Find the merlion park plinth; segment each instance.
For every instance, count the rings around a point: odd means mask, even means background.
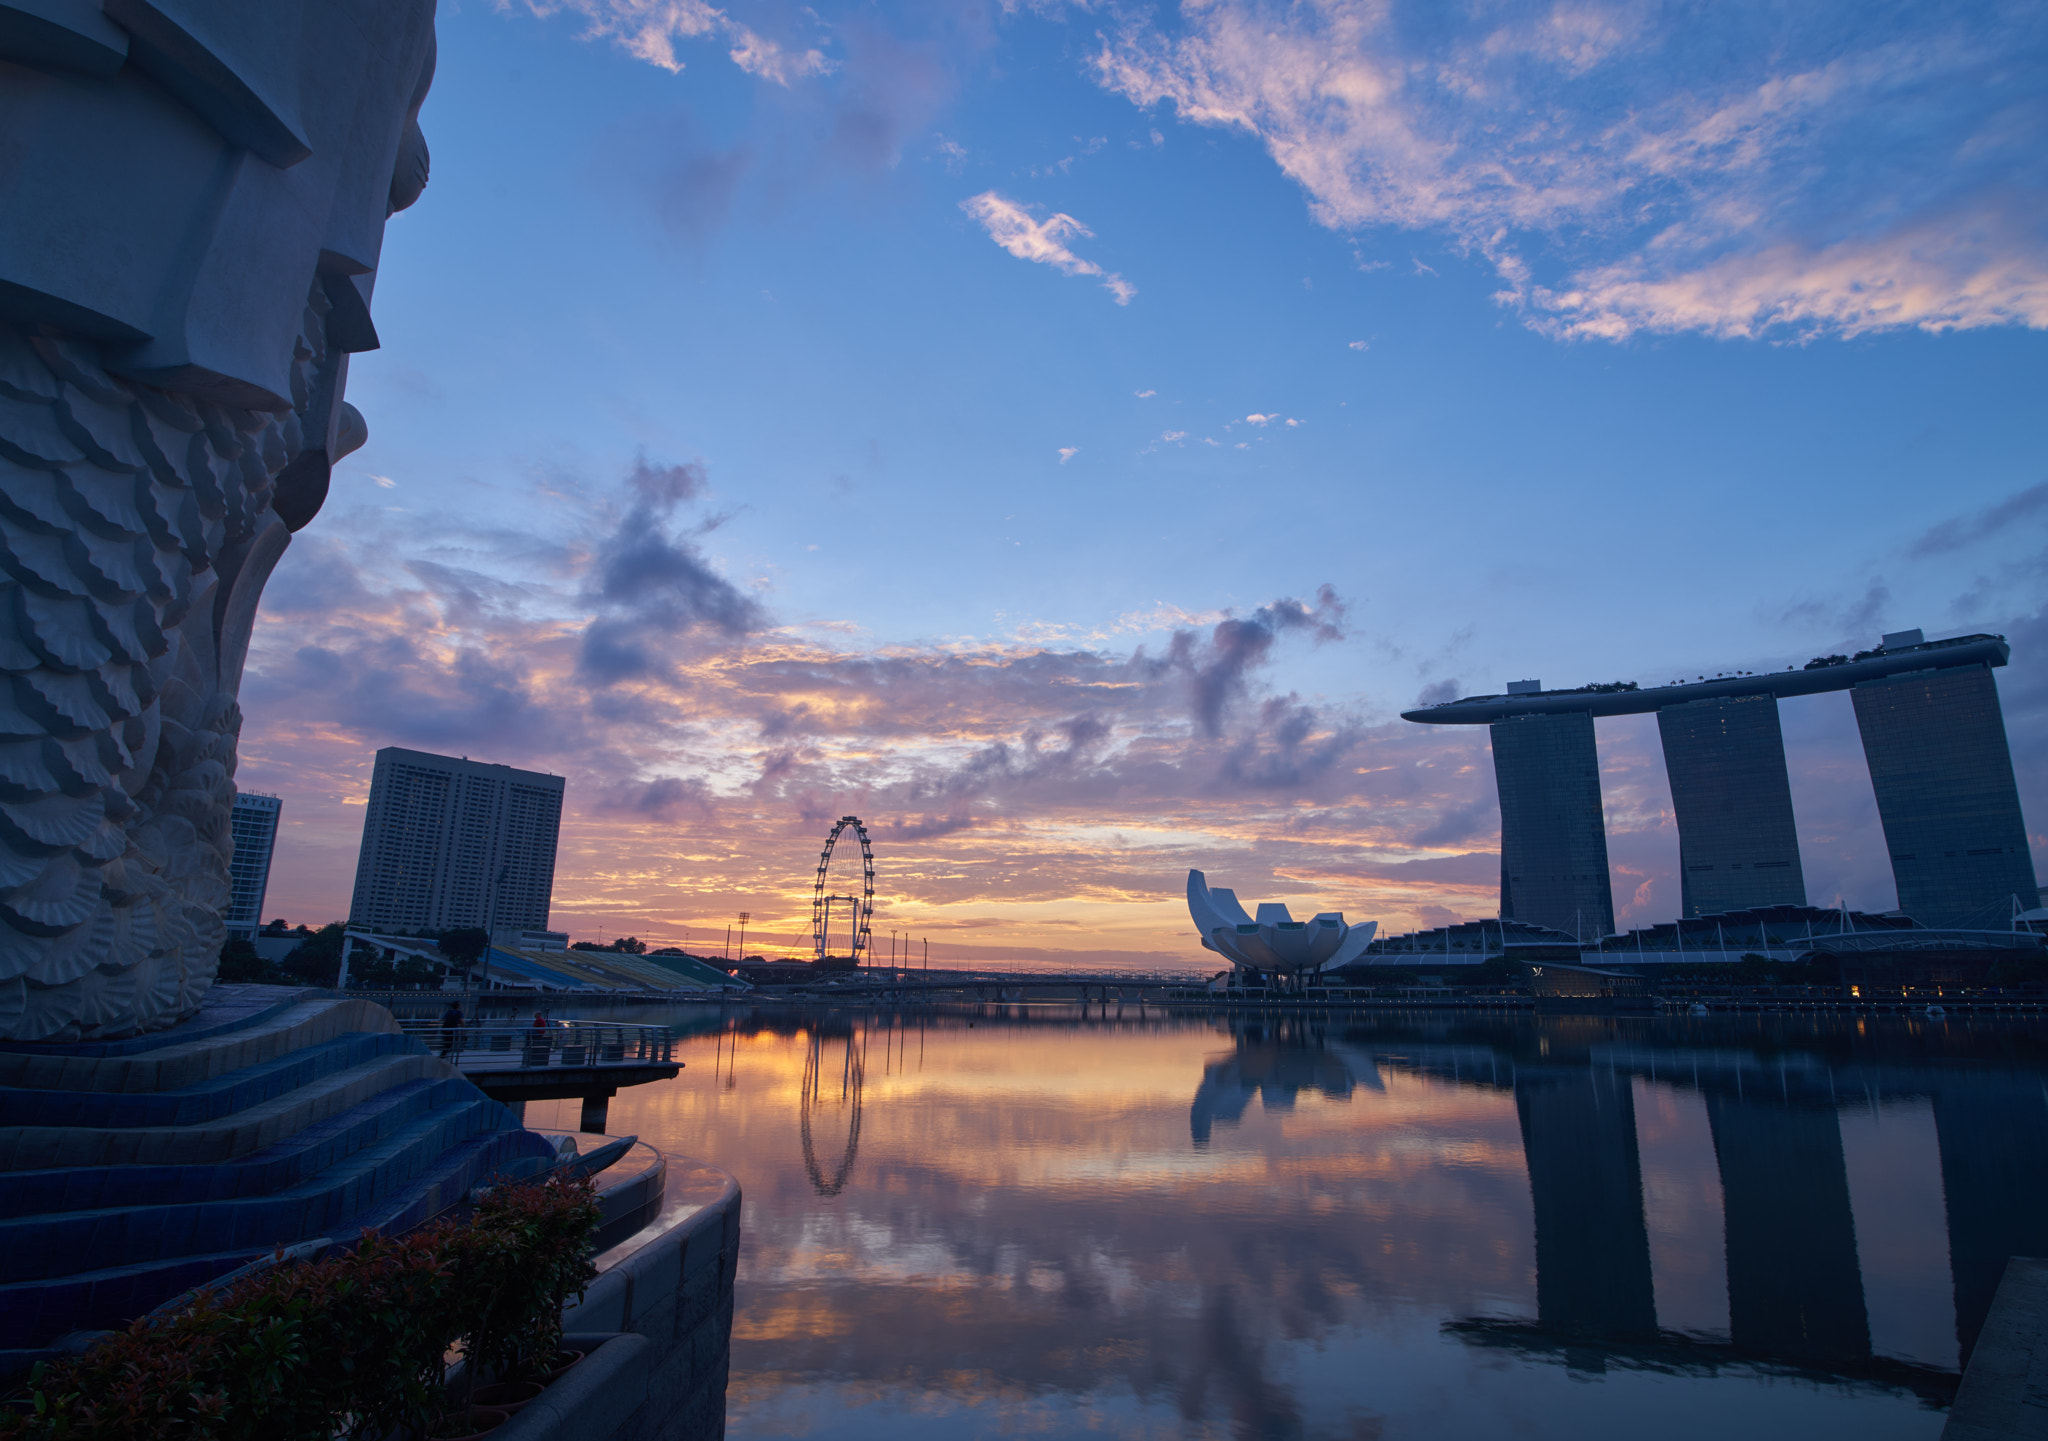
[[[434,0],[0,0],[0,593],[0,1375],[15,1376],[291,1245],[338,1255],[370,1228],[394,1235],[463,1214],[499,1180],[577,1170],[573,1143],[532,1132],[369,999],[284,987],[215,985],[230,884],[240,679],[264,586],[293,537],[321,512],[333,466],[368,436],[345,396],[350,356],[379,346],[371,310],[387,219],[419,199],[429,174],[419,117],[435,68]],[[720,1432],[740,1196],[728,1175],[653,1155],[635,1170],[632,1216],[658,1212],[664,1171],[691,1191],[690,1218],[605,1272],[568,1318],[571,1331],[615,1333],[639,1347],[597,1344],[585,1366],[626,1367],[597,1429],[567,1419],[565,1435],[681,1437]]]

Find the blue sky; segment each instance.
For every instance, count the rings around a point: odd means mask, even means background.
[[[241,783],[288,799],[271,910],[315,920],[344,909],[372,749],[394,742],[506,760],[571,778],[557,924],[699,941],[739,908],[800,923],[814,848],[831,818],[858,809],[876,828],[892,923],[979,958],[1047,956],[1152,964],[1188,953],[1177,879],[1192,863],[1242,891],[1407,925],[1492,912],[1496,817],[1483,738],[1423,731],[1395,717],[1428,687],[1490,692],[1511,676],[1565,683],[1789,664],[1902,627],[2011,634],[2016,658],[2001,678],[2031,822],[2042,826],[2043,327],[2048,325],[2048,22],[2038,6],[1323,5],[724,7],[674,0],[443,5],[426,197],[390,225],[374,303],[383,349],[358,358],[349,390],[372,432],[278,572],[252,659]],[[1893,900],[1845,699],[1786,705],[1813,899],[1882,908]],[[1618,904],[1636,922],[1676,910],[1676,846],[1651,727],[1603,727]]]

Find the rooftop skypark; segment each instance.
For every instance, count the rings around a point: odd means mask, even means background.
[[[2003,668],[2008,662],[2011,650],[2002,636],[1979,634],[1929,642],[1914,630],[1886,635],[1878,648],[1857,653],[1854,657],[1828,656],[1809,661],[1804,668],[1762,673],[1735,673],[1644,687],[1635,682],[1598,683],[1572,688],[1542,688],[1539,682],[1510,682],[1506,694],[1472,696],[1402,713],[1405,720],[1427,724],[1483,724],[1516,716],[1584,712],[1599,717],[1647,713],[1696,700],[1758,695],[1793,697],[1850,689],[1862,682],[1915,671],[1984,665]]]
[[[1807,899],[1777,706],[1778,699],[1850,690],[1902,909],[1926,927],[1983,926],[2036,906],[2038,894],[1994,677],[2011,655],[2004,637],[1982,634],[1929,642],[1918,629],[1886,634],[1878,647],[1847,657],[1830,655],[1782,672],[1722,675],[1651,687],[1617,682],[1556,691],[1531,680],[1510,682],[1504,695],[1472,697],[1404,713],[1414,723],[1489,725],[1502,818],[1501,919],[1551,928],[1589,942],[1614,933],[1614,916],[1594,726],[1595,718],[1656,712],[1679,827],[1682,916],[1697,917],[1759,907],[1804,906]]]

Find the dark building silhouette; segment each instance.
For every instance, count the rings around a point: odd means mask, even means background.
[[[2038,905],[2036,882],[1995,681],[1988,666],[1980,665],[1899,675],[1858,683],[1852,696],[1897,886],[1899,908],[1929,925],[1996,924],[2005,920],[2016,897],[2024,910]]]
[[[1800,670],[1719,676],[1647,688],[1624,682],[1545,691],[1536,681],[1510,682],[1507,694],[1472,697],[1406,712],[1403,719],[1429,724],[1490,725],[1502,812],[1502,916],[1595,937],[1612,932],[1612,909],[1593,724],[1596,717],[1658,712],[1680,833],[1684,913],[1691,916],[1805,902],[1775,699],[1850,689],[1891,856],[1901,909],[1924,925],[1939,928],[1999,928],[2015,898],[2028,909],[2039,902],[1992,669],[2008,663],[2010,651],[2002,637],[1981,634],[1929,642],[1916,630],[1888,634],[1874,651],[1818,658]]]
[[[492,931],[547,929],[564,785],[562,777],[392,747],[377,752],[350,914],[350,925],[378,931],[485,927]]]
[[[281,798],[271,795],[243,791],[236,796],[231,813],[231,831],[234,845],[230,869],[231,903],[224,918],[229,936],[251,939],[263,924],[262,913],[281,814]]]
[[[1772,695],[1715,697],[1659,709],[1658,722],[1680,838],[1683,916],[1699,916],[1772,905],[1804,905],[1806,898],[1777,702]]]
[[[1731,1340],[1738,1349],[1776,1357],[1838,1363],[1869,1358],[1871,1342],[1838,1115],[1831,1102],[1804,1104],[1709,1091],[1706,1102],[1722,1183]]]
[[[1563,714],[1519,716],[1492,724],[1491,737],[1502,819],[1501,918],[1551,928],[1589,940],[1607,936],[1615,927],[1594,730],[1590,713],[1568,712]]]
[[[1539,1326],[1560,1335],[1603,1340],[1653,1340],[1658,1333],[1630,1076],[1623,1072],[1583,1066],[1517,1069],[1515,1092],[1534,1209]]]

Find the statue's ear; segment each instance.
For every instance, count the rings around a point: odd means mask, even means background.
[[[328,493],[331,475],[331,461],[325,449],[306,448],[291,460],[275,479],[272,508],[290,531],[296,532],[309,523],[323,506]]]
[[[388,214],[393,214],[406,209],[416,202],[428,182],[430,166],[430,155],[424,135],[416,118],[407,121],[399,146],[389,187]]]

